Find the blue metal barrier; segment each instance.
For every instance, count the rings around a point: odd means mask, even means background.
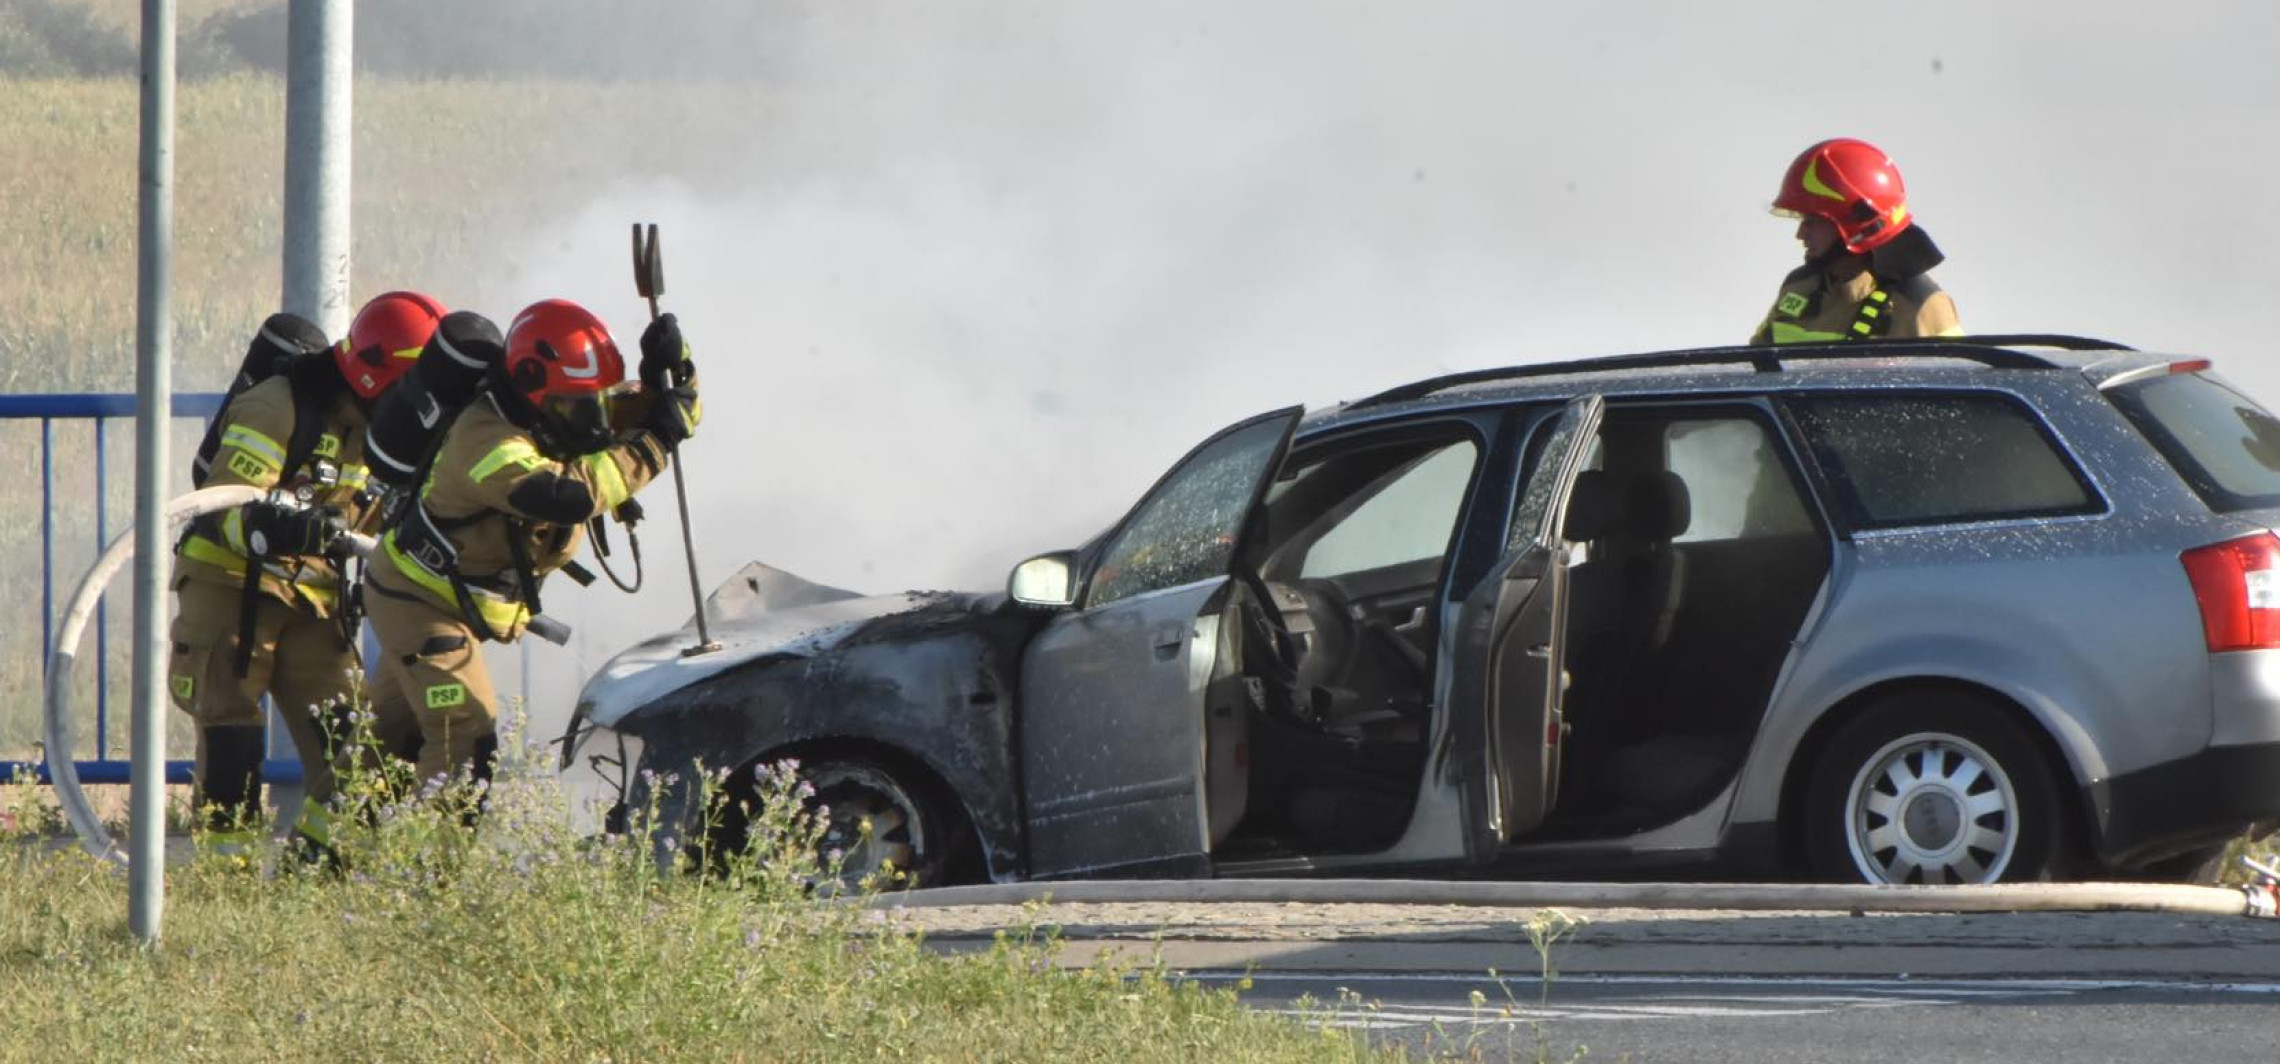
[[[99,554],[107,537],[107,424],[111,419],[132,418],[136,413],[135,395],[127,394],[0,394],[0,420],[39,420],[41,427],[41,562],[42,570],[40,655],[44,693],[46,660],[53,643],[55,576],[54,422],[61,420],[93,421],[95,477],[94,506],[96,550]],[[107,632],[103,619],[107,606],[99,604],[95,623],[96,711],[96,748],[98,755],[109,749]],[[129,779],[129,761],[100,757],[75,761],[82,783],[126,783]],[[171,414],[177,418],[209,419],[219,409],[224,396],[218,393],[178,393],[172,397]],[[269,782],[297,784],[302,776],[297,758],[271,758],[264,762],[264,775]],[[14,778],[29,770],[43,783],[50,782],[44,763],[0,761],[0,779]],[[184,785],[191,781],[191,760],[171,760],[166,763],[167,782]]]

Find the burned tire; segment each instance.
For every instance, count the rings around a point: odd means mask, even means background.
[[[1803,811],[1808,856],[1816,876],[1829,881],[1941,885],[2042,879],[2056,871],[2067,829],[2055,778],[2040,748],[2012,720],[2004,705],[1958,692],[1896,695],[1875,703],[1843,727],[1822,750],[1809,782]]]

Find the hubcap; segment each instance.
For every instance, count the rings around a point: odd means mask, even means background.
[[[1998,763],[1980,747],[1950,734],[1924,733],[1896,739],[1867,760],[1850,789],[1845,816],[1848,843],[1858,871],[1871,882],[1902,884],[1988,883],[1999,879],[2015,854],[2019,827],[2016,796],[2011,782]]]
[[[927,846],[913,800],[895,779],[866,765],[823,765],[805,775],[815,791],[814,802],[828,810],[821,846],[827,858],[836,851],[841,857],[838,881],[851,888],[891,866],[896,873],[911,874]]]

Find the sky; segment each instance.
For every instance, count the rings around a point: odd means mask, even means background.
[[[660,222],[668,264],[664,306],[680,315],[702,371],[707,421],[684,453],[698,564],[709,584],[753,559],[852,590],[993,589],[1023,556],[1075,544],[1111,522],[1185,449],[1236,418],[1292,403],[1322,405],[1448,370],[1746,340],[1800,249],[1768,205],[1790,158],[1825,136],[1860,136],[1888,150],[1906,176],[1914,215],[1951,257],[1936,273],[1972,332],[2070,332],[2207,357],[2270,405],[2280,402],[2280,374],[2269,363],[2263,277],[2280,225],[2265,199],[2280,148],[2280,6],[2261,3],[1690,3],[1358,2],[938,3],[785,2],[765,50],[784,103],[762,116],[724,116],[717,173],[609,184],[561,212],[562,225],[507,248],[486,306],[560,295],[588,302],[632,340],[644,315],[622,267],[628,221]],[[619,647],[690,614],[668,484],[647,492],[649,585],[635,598],[553,582],[546,603],[580,629],[571,649],[533,648],[535,718],[558,721],[577,682]],[[511,655],[493,659],[510,691],[520,666]]]

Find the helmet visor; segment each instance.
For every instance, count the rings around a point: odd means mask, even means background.
[[[613,439],[612,412],[620,397],[629,391],[628,383],[620,383],[602,391],[546,395],[538,404],[541,414],[568,440],[598,448],[606,445]]]

